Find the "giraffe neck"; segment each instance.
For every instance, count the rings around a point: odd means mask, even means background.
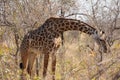
[[[53,30],[59,33],[66,32],[64,31],[74,30],[83,32],[87,34],[91,35],[96,33],[97,35],[97,30],[86,23],[83,22],[79,20],[71,19],[57,18],[50,18],[47,20],[46,20],[45,24],[46,23],[51,26],[53,26],[50,28],[55,28]]]
[[[59,33],[57,34],[62,33],[69,30],[74,30],[83,32],[87,34],[92,35],[92,36],[95,41],[100,47],[104,49],[104,46],[102,46],[101,41],[103,39],[100,39],[100,35],[99,37],[97,30],[91,26],[86,23],[83,22],[79,20],[70,19],[58,18],[52,18],[48,19],[45,23],[50,23],[47,25],[51,25],[49,26],[52,31],[51,30],[51,34],[53,32],[57,33],[55,34]]]

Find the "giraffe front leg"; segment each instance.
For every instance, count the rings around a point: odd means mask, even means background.
[[[44,61],[43,74],[43,79],[45,79],[47,70],[49,57],[49,53],[45,53],[44,56]]]
[[[39,75],[40,61],[38,57],[37,56],[36,61],[36,72],[37,78]]]
[[[39,70],[40,72],[40,68],[42,68],[42,65],[41,64],[43,60],[43,54],[41,52],[40,55],[37,56],[36,61],[36,74],[38,78],[40,75]]]
[[[55,76],[56,64],[56,56],[54,52],[52,55],[52,79],[55,80]]]

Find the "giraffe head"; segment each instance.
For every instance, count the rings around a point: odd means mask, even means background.
[[[97,49],[98,51],[103,53],[107,53],[107,45],[105,39],[105,34],[102,30],[99,34],[96,32],[94,33],[93,37],[95,41],[95,47],[99,47]]]

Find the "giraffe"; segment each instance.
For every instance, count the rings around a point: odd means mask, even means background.
[[[79,20],[73,19],[59,18],[51,17],[47,19],[41,26],[34,30],[30,31],[25,35],[23,39],[20,47],[20,51],[22,63],[20,63],[20,64],[22,71],[22,75],[25,75],[27,72],[30,76],[34,75],[32,74],[33,66],[34,62],[37,56],[37,55],[42,54],[44,55],[44,59],[43,74],[43,78],[45,78],[47,70],[48,64],[49,55],[51,54],[52,56],[52,69],[51,69],[53,74],[52,79],[55,80],[55,76],[56,62],[56,53],[62,42],[61,38],[61,34],[65,32],[65,31],[72,30],[80,31],[92,36],[96,43],[99,43],[97,44],[101,46],[99,47],[105,48],[103,47],[107,45],[101,44],[100,40],[101,41],[99,34],[98,36],[98,31],[93,27],[84,22]],[[102,50],[105,52],[108,50]]]

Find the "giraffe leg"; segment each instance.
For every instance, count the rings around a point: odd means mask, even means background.
[[[39,72],[40,70],[43,57],[43,54],[41,52],[39,56],[37,56],[36,61],[36,74],[38,78],[40,76]]]
[[[28,73],[30,74],[30,78],[34,77],[33,76],[33,72],[34,74],[33,69],[34,63],[36,58],[36,54],[32,53],[29,55],[30,60],[29,58],[28,69]]]
[[[25,77],[27,72],[28,63],[29,57],[27,52],[25,53],[21,53],[22,64],[21,62],[20,65],[20,66],[22,70],[22,77],[21,75],[22,80],[24,80]]]
[[[49,55],[49,53],[45,53],[44,56],[44,61],[43,74],[43,78],[47,77],[46,76],[47,69],[48,65]]]
[[[37,78],[39,75],[39,71],[40,63],[39,58],[36,58],[36,72]]]
[[[55,80],[55,76],[56,64],[56,56],[53,52],[52,57],[52,70],[53,76],[52,74],[52,79]]]

